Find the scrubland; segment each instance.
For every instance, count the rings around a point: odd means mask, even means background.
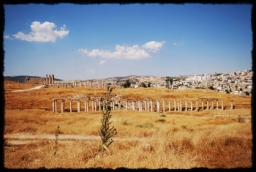
[[[195,100],[199,97],[210,97],[222,99],[226,106],[230,106],[229,101],[234,100],[235,109],[217,110],[192,111],[184,112],[167,111],[163,113],[149,112],[141,112],[129,110],[118,110],[112,111],[111,125],[115,126],[118,132],[114,139],[113,144],[109,147],[112,153],[99,157],[94,157],[99,141],[98,131],[100,127],[101,111],[76,113],[76,103],[74,103],[74,112],[69,113],[67,108],[64,113],[53,113],[51,98],[56,97],[66,97],[81,94],[86,95],[99,96],[106,90],[102,89],[82,88],[43,88],[39,90],[24,92],[13,93],[12,90],[32,88],[32,85],[19,84],[19,89],[16,83],[10,83],[5,85],[6,90],[5,99],[5,111],[4,136],[5,140],[4,149],[4,168],[61,168],[123,168],[136,169],[140,168],[157,169],[161,168],[178,169],[186,169],[198,167],[215,168],[252,168],[252,136],[251,123],[242,123],[237,119],[236,115],[244,116],[251,116],[251,98],[220,93],[209,90],[182,90],[173,92],[167,89],[154,88],[138,89],[114,89],[113,93],[120,95],[122,99],[159,99],[163,100],[182,99]],[[56,129],[60,125],[60,131],[56,145],[56,139],[39,138],[45,135],[55,137]],[[219,117],[215,118],[215,114],[222,115],[230,115],[230,118]],[[87,139],[81,139],[83,136],[88,136]],[[77,139],[70,136],[78,136]]]

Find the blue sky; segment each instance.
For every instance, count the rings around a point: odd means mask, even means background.
[[[169,76],[240,71],[253,69],[251,55],[252,45],[251,12],[252,5],[239,5],[235,4],[225,5],[214,5],[192,4],[178,5],[142,4],[121,5],[117,4],[85,5],[63,4],[54,5],[32,4],[30,5],[4,5],[5,13],[4,47],[5,53],[4,65],[5,69],[4,75],[28,75],[45,77],[46,74],[54,74],[56,78],[65,80],[84,79],[96,79],[119,76],[140,75]]]

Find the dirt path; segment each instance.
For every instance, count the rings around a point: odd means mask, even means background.
[[[51,135],[49,134],[33,135],[25,133],[18,133],[16,134],[10,134],[4,135],[4,137],[5,143],[13,145],[29,144],[38,142],[44,140],[54,140],[56,139],[55,135],[51,134]],[[73,135],[63,134],[59,134],[58,137],[58,142],[63,143],[69,143],[75,140],[100,140],[100,136],[90,135]],[[155,138],[114,138],[114,140],[119,141],[148,141],[153,139]]]
[[[29,89],[23,90],[14,90],[11,92],[21,92],[34,90],[39,89],[45,86],[43,85],[39,85],[41,86],[37,86]]]

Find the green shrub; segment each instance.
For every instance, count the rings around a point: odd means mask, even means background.
[[[139,124],[134,127],[145,128],[152,128],[153,126],[153,124],[151,123],[146,123],[142,124]]]
[[[185,125],[181,125],[181,128],[186,129],[188,127]]]
[[[122,120],[122,125],[129,125],[128,120]]]
[[[167,117],[165,116],[167,115],[164,114],[160,115],[160,117]]]
[[[109,86],[107,87],[107,91],[103,97],[101,98],[103,103],[104,109],[102,112],[101,126],[99,131],[98,132],[101,138],[101,142],[100,143],[97,151],[95,155],[95,156],[100,152],[105,153],[103,152],[107,151],[110,153],[111,153],[108,148],[114,140],[111,138],[118,133],[117,132],[113,125],[111,128],[110,125],[112,123],[110,120],[112,116],[111,113],[111,109],[109,108],[111,104],[110,92],[111,93],[113,89],[113,88]]]
[[[166,120],[164,119],[158,119],[157,122],[166,122]]]

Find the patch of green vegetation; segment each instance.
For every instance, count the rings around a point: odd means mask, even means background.
[[[153,124],[151,123],[146,123],[142,124],[139,124],[134,127],[145,128],[152,128],[153,126]]]
[[[165,114],[161,114],[160,117],[166,117],[166,115]]]
[[[158,119],[157,122],[166,122],[166,120],[164,119]]]
[[[183,129],[187,129],[187,126],[185,125],[181,125],[182,130]]]
[[[129,125],[128,120],[122,120],[122,125]]]

